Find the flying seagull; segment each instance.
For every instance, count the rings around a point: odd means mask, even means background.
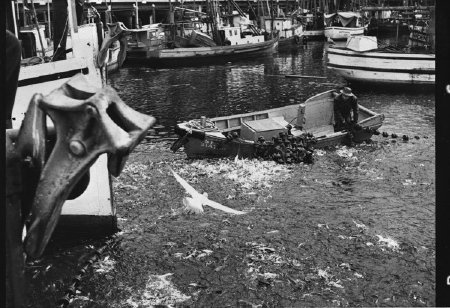
[[[207,193],[201,194],[194,188],[183,179],[174,171],[169,167],[170,170],[173,174],[175,178],[192,198],[186,196],[183,200],[183,202],[187,208],[194,212],[199,213],[203,212],[203,205],[206,205],[216,209],[221,210],[228,213],[235,214],[246,214],[246,212],[235,210],[231,208],[227,207],[209,199]]]

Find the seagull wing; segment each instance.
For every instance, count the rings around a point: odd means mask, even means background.
[[[194,199],[204,197],[204,196],[199,193],[199,192],[183,179],[174,171],[169,167],[170,170],[173,174],[176,179],[186,191],[189,195],[191,195]]]
[[[203,199],[203,204],[219,210],[221,210],[228,213],[237,214],[246,214],[246,212],[235,210],[231,208],[227,207],[209,199],[205,199],[204,201]]]

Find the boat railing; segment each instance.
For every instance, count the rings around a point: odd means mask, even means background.
[[[248,113],[229,116],[216,117],[211,119],[215,124],[217,128],[224,132],[236,130],[240,129],[240,127],[244,122],[258,120],[276,116],[282,116],[286,118],[288,122],[292,120],[291,115],[293,109],[296,118],[296,110],[298,110],[298,104],[275,108],[267,110],[252,112]]]

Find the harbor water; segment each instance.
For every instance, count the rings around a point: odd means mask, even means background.
[[[321,153],[316,162],[311,168],[303,172],[301,177],[286,184],[283,189],[278,191],[279,195],[297,195],[302,214],[310,219],[316,220],[318,224],[343,221],[350,221],[368,226],[373,234],[383,239],[392,239],[396,244],[407,245],[425,254],[417,255],[418,259],[424,258],[431,267],[429,275],[433,276],[435,238],[435,110],[434,93],[428,89],[361,86],[357,86],[354,90],[360,104],[386,116],[380,132],[388,132],[389,137],[373,136],[373,143],[352,148],[343,147]],[[111,84],[125,101],[135,109],[155,116],[170,134],[177,122],[205,116],[212,117],[255,111],[301,102],[317,93],[347,85],[346,81],[326,67],[327,42],[310,42],[296,51],[279,52],[272,57],[248,60],[222,65],[196,66],[172,69],[154,69],[143,67],[124,68],[111,78]],[[411,280],[422,281],[423,273],[408,272],[399,275],[410,275]],[[326,78],[284,78],[290,74]],[[394,262],[388,271],[397,272]],[[401,141],[404,134],[411,139],[407,142]],[[395,133],[399,138],[390,138]],[[369,264],[374,260],[365,260]]]
[[[385,87],[376,87],[359,85],[353,90],[360,104],[386,117],[380,131],[398,135],[399,139],[384,138],[380,135],[373,137],[374,144],[365,149],[345,149],[345,154],[328,153],[320,158],[311,171],[305,174],[306,178],[315,179],[320,185],[304,191],[305,202],[325,204],[342,208],[342,215],[357,211],[363,220],[371,221],[382,232],[434,250],[435,160],[435,110],[434,93],[429,89]],[[208,65],[177,68],[155,69],[143,67],[124,67],[118,74],[112,75],[110,84],[116,89],[124,101],[136,110],[155,116],[158,122],[171,134],[176,123],[194,118],[222,116],[284,106],[296,102],[301,102],[314,95],[330,89],[337,89],[347,84],[345,80],[326,67],[326,53],[328,42],[308,42],[307,46],[301,46],[297,51],[279,52],[272,57],[247,60],[221,65]],[[284,78],[291,74],[310,76],[306,78]],[[410,138],[409,142],[401,141],[404,134]],[[327,216],[325,207],[320,215]]]
[[[227,166],[224,160],[186,160],[181,148],[175,155],[168,150],[170,143],[149,142],[139,145],[131,155],[121,176],[113,180],[114,196],[121,231],[117,236],[119,244],[94,264],[81,283],[71,307],[308,307],[435,306],[435,108],[434,93],[428,89],[388,87],[351,86],[360,104],[386,117],[379,135],[373,136],[372,141],[351,147],[341,146],[315,151],[315,162],[310,165],[273,165],[238,160],[239,167]],[[175,123],[203,116],[212,117],[262,110],[301,102],[316,94],[347,85],[345,81],[326,67],[327,42],[309,42],[295,51],[279,52],[270,57],[243,60],[226,64],[154,69],[146,66],[125,67],[110,76],[109,83],[131,108],[155,117],[164,137],[173,137]],[[32,283],[31,296],[34,307],[50,307],[65,292],[73,277],[91,254],[105,242],[104,238],[70,241],[65,237],[61,242],[53,242],[42,259],[28,265],[27,274]],[[200,215],[186,214],[183,210],[183,190],[173,178],[167,166],[176,170],[197,189],[206,191],[212,200],[250,213],[235,216],[213,210]],[[236,176],[234,180],[243,180],[248,188],[243,188],[217,169],[241,172],[250,166],[259,177],[272,184],[263,189],[247,192],[254,183]],[[306,78],[285,78],[292,73]],[[211,170],[218,174],[208,176]]]

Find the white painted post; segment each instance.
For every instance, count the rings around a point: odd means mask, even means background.
[[[18,39],[18,32],[17,28],[16,19],[15,8],[14,1],[11,1],[12,11],[13,19],[14,29],[15,35]]]
[[[50,4],[50,0],[47,0],[47,5],[48,21],[49,37],[50,40],[52,36],[51,33],[51,17]]]
[[[138,0],[136,0],[136,4],[135,8],[136,12],[136,28],[139,29],[139,20],[138,5]]]

